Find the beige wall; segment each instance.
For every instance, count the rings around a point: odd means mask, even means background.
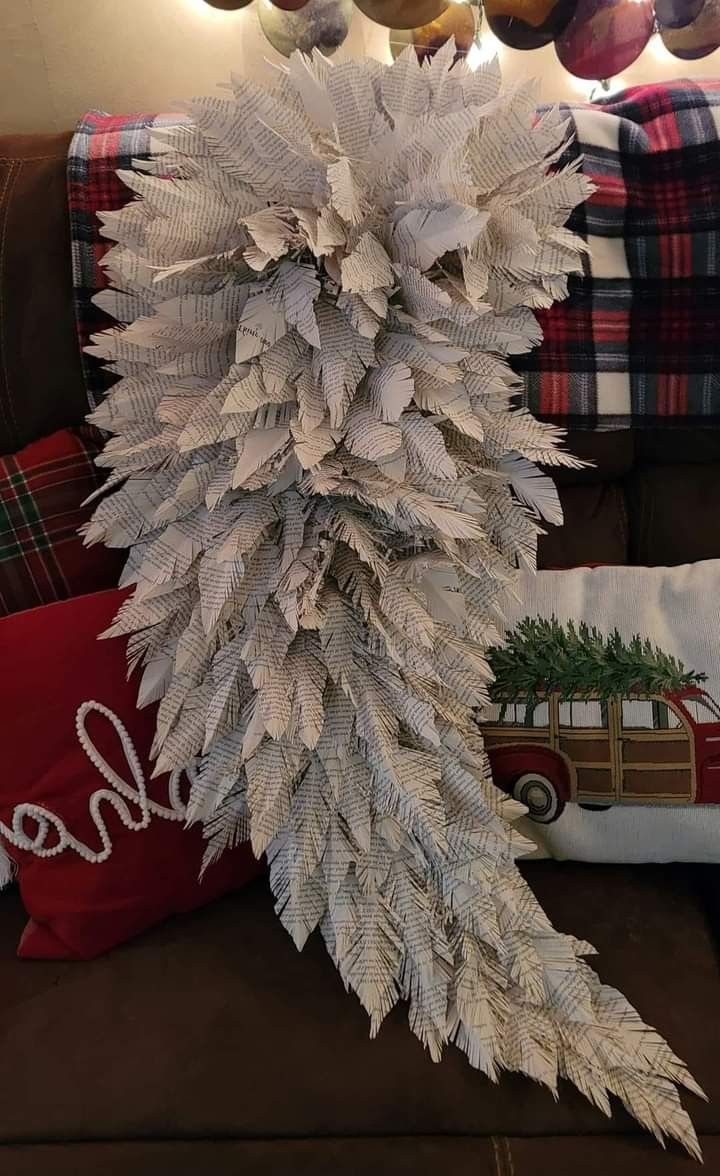
[[[99,107],[114,112],[172,109],[172,98],[212,91],[216,83],[225,79],[231,70],[261,77],[267,67],[265,60],[282,60],[263,38],[254,8],[229,13],[210,8],[201,0],[0,0],[0,132],[66,129],[88,108]],[[500,48],[507,77],[538,77],[544,100],[587,96],[587,87],[564,72],[551,47],[527,54]],[[698,63],[681,63],[652,44],[621,80],[633,83],[682,76],[720,76],[720,51]],[[388,59],[387,31],[356,12],[345,50],[355,57],[364,52]]]

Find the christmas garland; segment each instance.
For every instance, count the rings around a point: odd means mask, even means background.
[[[553,930],[514,864],[531,846],[513,827],[523,808],[493,786],[474,714],[487,703],[495,612],[519,565],[533,566],[540,518],[560,522],[557,493],[532,463],[577,465],[556,446],[561,434],[514,405],[517,384],[506,358],[540,342],[533,310],[563,297],[585,246],[562,226],[589,189],[577,168],[553,169],[565,146],[567,126],[556,110],[537,118],[531,86],[501,92],[497,63],[473,74],[448,45],[422,68],[411,48],[393,64],[294,57],[269,90],[235,76],[230,97],[191,101],[188,123],[156,134],[163,153],[149,168],[122,174],[139,199],[103,220],[116,245],[106,258],[114,290],[99,298],[124,326],[96,338],[92,349],[121,379],[91,419],[113,434],[99,462],[113,471],[86,538],[131,549],[122,583],[136,586],[109,633],[129,635],[129,666],[143,668],[138,703],[160,700],[155,747],[158,774],[196,764],[187,818],[205,823],[208,861],[248,833],[257,854],[267,853],[278,913],[299,949],[318,927],[344,981],[368,1011],[373,1035],[399,999],[408,1004],[410,1026],[436,1060],[450,1040],[494,1080],[503,1069],[520,1071],[554,1089],[564,1075],[607,1113],[612,1092],[654,1133],[676,1137],[698,1155],[696,1136],[678,1097],[676,1082],[698,1091],[682,1063],[615,990],[603,985],[581,958],[593,949]]]

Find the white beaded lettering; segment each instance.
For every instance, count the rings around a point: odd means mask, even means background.
[[[22,803],[14,808],[11,828],[0,821],[0,836],[19,849],[43,858],[51,858],[67,849],[72,850],[89,863],[98,864],[110,857],[113,846],[101,809],[104,803],[111,806],[127,829],[135,831],[147,828],[153,815],[166,820],[185,821],[187,810],[180,793],[181,770],[172,771],[168,785],[169,808],[149,799],[142,766],[129,733],[120,719],[112,710],[95,701],[87,701],[78,708],[75,725],[78,739],[87,757],[110,787],[98,789],[90,797],[89,810],[100,839],[101,849],[93,849],[72,835],[60,817],[35,803]],[[91,741],[86,728],[86,718],[92,710],[108,719],[118,734],[132,782],[125,781],[110,766]],[[36,823],[36,830],[32,835],[24,829],[28,818]],[[138,807],[139,817],[134,819],[127,802]],[[54,832],[58,840],[51,846],[46,845]]]

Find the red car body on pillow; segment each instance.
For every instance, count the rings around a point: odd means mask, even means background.
[[[511,702],[496,703],[481,724],[495,783],[526,805],[532,818],[546,824],[558,819],[568,801],[602,809],[614,804],[720,804],[720,706],[697,685],[656,694],[635,693],[604,698],[590,692],[567,699],[555,690],[529,701],[521,696]]]

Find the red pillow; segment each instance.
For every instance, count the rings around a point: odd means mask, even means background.
[[[97,431],[88,427],[62,430],[29,445],[17,453],[0,458],[0,616],[116,585],[124,557],[124,553],[97,546],[87,549],[76,531],[90,516],[93,507],[81,504],[104,481],[105,473],[94,466],[93,460],[99,448]]]
[[[136,709],[137,681],[127,681],[124,639],[97,640],[97,635],[108,627],[128,592],[116,589],[34,609],[0,620],[0,711],[4,733],[0,819],[11,829],[15,807],[34,802],[60,819],[70,835],[92,852],[102,850],[102,839],[89,809],[92,794],[110,787],[90,758],[100,756],[127,787],[133,787],[132,749],[126,739],[127,754],[116,728],[118,719],[129,735],[151,800],[171,812],[167,774],[152,781],[150,754],[157,706]],[[98,806],[112,849],[105,862],[94,864],[69,847],[52,857],[41,857],[4,842],[16,865],[21,895],[30,920],[21,939],[17,955],[28,958],[92,958],[172,914],[189,911],[249,881],[263,870],[247,843],[227,851],[198,878],[205,847],[200,826],[185,828],[183,819],[169,820],[152,811],[146,828],[128,829],[108,798]],[[90,701],[102,705],[114,718],[87,706],[80,714],[87,734],[85,751],[76,729],[77,710]],[[135,823],[142,818],[139,804],[126,798],[126,809]],[[26,815],[21,829],[34,838],[39,823]],[[44,846],[57,845],[57,829],[49,827]]]

